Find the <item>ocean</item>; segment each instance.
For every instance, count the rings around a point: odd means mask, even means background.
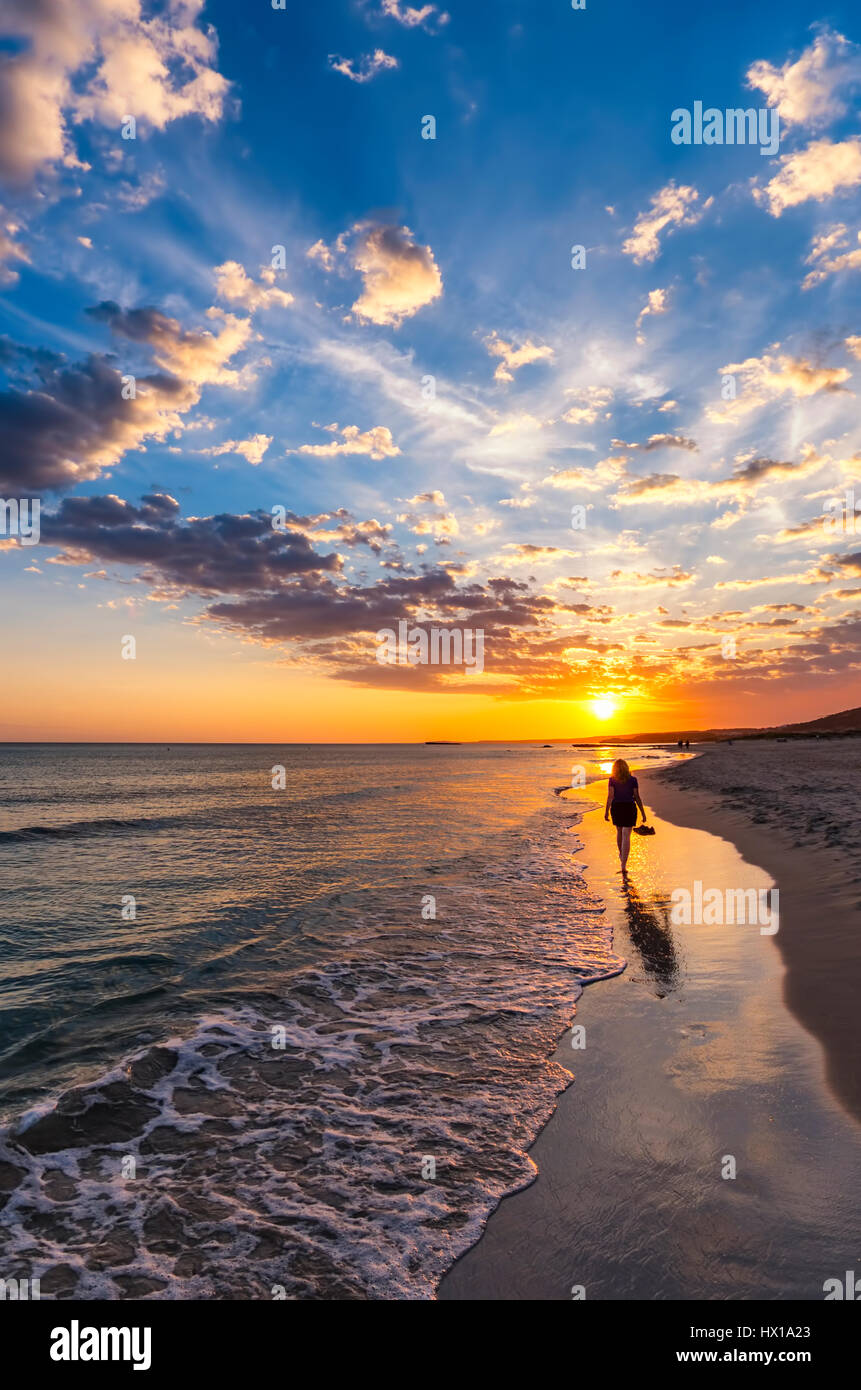
[[[603,908],[571,856],[577,848],[577,803],[554,795],[580,764],[596,777],[613,752],[556,745],[428,746],[5,746],[0,749],[0,869],[3,885],[0,970],[0,1246],[4,1277],[41,1277],[42,1296],[214,1298],[429,1298],[456,1257],[474,1243],[499,1199],[531,1182],[536,1170],[526,1152],[572,1077],[551,1058],[584,987],[623,970]],[[659,766],[668,755],[644,748],[628,752]]]

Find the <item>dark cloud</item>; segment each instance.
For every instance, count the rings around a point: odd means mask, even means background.
[[[141,447],[142,437],[159,429],[159,413],[181,399],[182,384],[163,372],[138,379],[136,400],[123,399],[121,372],[105,357],[91,356],[83,364],[68,366],[46,359],[33,363],[39,381],[28,390],[14,385],[0,393],[0,491],[4,495],[29,495],[68,488],[97,477],[104,468],[116,463],[126,450]]]
[[[302,532],[274,530],[272,516],[262,511],[243,516],[228,514],[183,520],[179,516],[179,504],[171,497],[155,494],[144,497],[138,507],[117,497],[66,498],[54,514],[41,514],[41,544],[61,549],[61,558],[88,563],[95,561],[137,566],[153,583],[168,584],[196,594],[230,594],[272,588],[291,576],[337,572],[342,566],[337,554],[318,555]]]
[[[247,345],[250,333],[249,321],[215,311],[220,331],[188,331],[153,308],[123,310],[110,300],[87,312],[94,320],[106,323],[116,336],[147,346],[159,370],[134,374],[134,397],[128,399],[131,388],[111,354],[91,354],[84,362],[71,366],[57,354],[21,347],[3,339],[0,361],[10,383],[0,395],[0,494],[26,495],[65,490],[92,479],[119,462],[127,451],[143,449],[146,439],[160,439],[182,427],[182,415],[199,401],[202,387],[208,383],[236,386],[242,378],[226,363]]]
[[[839,567],[846,573],[853,576],[861,576],[861,551],[841,556],[831,555],[826,557],[827,562],[835,565]]]

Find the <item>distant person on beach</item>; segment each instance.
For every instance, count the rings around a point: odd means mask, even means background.
[[[618,758],[613,764],[608,784],[608,791],[604,816],[605,820],[612,819],[617,835],[617,844],[623,875],[626,871],[626,865],[629,854],[631,830],[636,824],[638,807],[645,825],[646,815],[639,793],[638,780],[631,774],[627,761]]]

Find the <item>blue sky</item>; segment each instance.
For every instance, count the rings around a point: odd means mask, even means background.
[[[310,674],[348,696],[398,691],[469,708],[537,712],[612,694],[630,722],[685,711],[705,722],[774,722],[776,690],[786,719],[858,703],[857,537],[825,530],[822,511],[856,479],[859,268],[861,31],[849,5],[816,14],[796,3],[710,7],[587,3],[410,6],[402,0],[236,5],[195,0],[85,0],[79,7],[10,5],[0,83],[9,89],[0,126],[3,424],[10,450],[0,468],[0,496],[43,498],[41,545],[4,544],[2,574],[7,629],[52,631],[64,664],[95,669],[104,611],[130,614],[160,642],[218,640],[231,660],[275,667],[299,693]],[[418,623],[480,622],[488,631],[485,673],[386,670],[373,660],[372,633],[401,616]],[[766,158],[756,145],[673,145],[670,113],[700,101],[707,107],[774,107],[781,115],[780,151]],[[280,504],[292,518],[283,557],[258,522]],[[133,374],[142,396],[117,408],[116,382]],[[585,529],[571,530],[571,506],[586,508]],[[136,139],[120,138],[126,114],[136,115]],[[586,247],[585,268],[571,269],[572,246]],[[436,119],[436,139],[421,138],[426,115]],[[738,397],[721,396],[728,374]]]

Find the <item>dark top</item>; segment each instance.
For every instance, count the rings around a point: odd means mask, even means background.
[[[609,788],[613,793],[613,803],[633,803],[635,797],[638,793],[638,782],[636,777],[632,775],[626,781],[620,781],[612,776],[609,779]]]

